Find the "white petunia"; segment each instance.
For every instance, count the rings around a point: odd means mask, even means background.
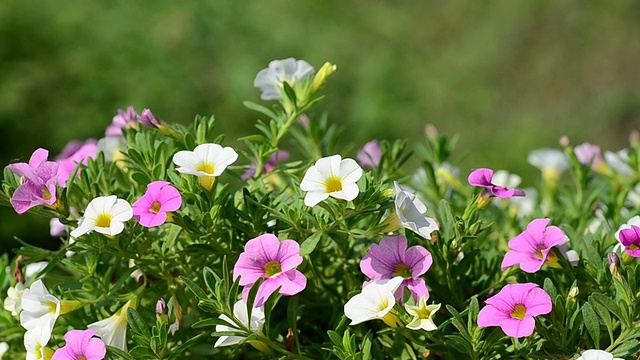
[[[230,147],[223,147],[217,144],[200,144],[192,151],[179,151],[173,157],[174,164],[177,165],[176,171],[185,174],[196,175],[204,188],[210,190],[213,186],[216,177],[221,175],[226,168],[237,160],[238,154]]]
[[[255,333],[259,333],[261,330],[265,322],[264,306],[253,308],[251,315],[251,320],[249,323],[246,303],[242,300],[239,300],[234,304],[233,311],[234,316],[245,326]],[[245,336],[220,336],[213,347],[220,347],[234,345],[239,343],[247,337]],[[220,325],[216,325],[216,332],[245,332],[233,326],[234,321],[224,314],[219,316],[220,319],[227,322],[232,326]]]
[[[515,174],[512,174],[505,170],[498,170],[493,173],[492,183],[495,185],[505,187],[510,189],[512,188],[516,188],[522,181],[521,177]]]
[[[528,162],[542,171],[542,175],[545,182],[554,183],[559,179],[561,174],[568,168],[568,157],[563,151],[555,149],[546,149],[539,149],[531,151],[528,156]]]
[[[437,329],[437,327],[433,321],[433,317],[436,311],[440,310],[441,304],[437,304],[429,305],[426,304],[427,296],[422,296],[419,300],[417,305],[413,305],[405,304],[405,309],[409,315],[413,316],[412,321],[405,326],[408,328],[414,330],[422,329],[426,331],[433,331]]]
[[[395,208],[398,219],[403,227],[416,233],[426,239],[431,239],[431,233],[439,229],[437,222],[432,218],[426,216],[427,209],[423,202],[414,194],[403,190],[398,183],[394,181]]]
[[[107,235],[116,235],[120,233],[124,230],[124,223],[132,218],[133,214],[132,208],[130,204],[124,200],[118,198],[114,195],[97,197],[88,204],[83,217],[79,220],[78,227],[71,232],[71,236],[76,238],[91,231],[95,231]]]
[[[608,166],[620,175],[624,177],[630,177],[634,174],[634,170],[629,164],[630,160],[627,149],[623,149],[615,153],[607,150],[604,155],[605,162]]]
[[[362,292],[354,296],[345,304],[344,309],[345,316],[351,320],[350,325],[355,325],[367,321],[377,319],[381,319],[391,326],[395,326],[399,320],[391,312],[396,302],[394,294],[404,279],[400,275],[391,279],[378,280],[373,281],[363,288]]]
[[[303,178],[300,187],[303,191],[307,191],[304,201],[305,205],[309,206],[313,206],[326,199],[330,196],[339,199],[350,201],[356,198],[359,193],[357,182],[361,177],[363,173],[361,167],[357,164],[355,160],[347,158],[341,159],[341,155],[334,155],[332,156],[319,159],[315,164],[308,169]]]
[[[275,60],[270,62],[268,68],[259,71],[254,81],[254,86],[261,90],[261,100],[278,100],[283,98],[283,82],[287,82],[294,89],[296,84],[308,78],[314,74],[315,70],[310,64],[303,60],[297,60],[293,58],[288,58],[281,60]]]
[[[7,290],[7,296],[4,300],[4,309],[10,312],[14,316],[18,316],[22,310],[21,301],[23,294],[25,290],[24,286],[21,282],[17,282],[15,286],[11,287]]]
[[[27,353],[26,356],[26,360],[35,360],[50,359],[54,353],[52,349],[46,347],[50,339],[52,329],[51,329],[44,326],[31,329],[26,332],[24,336],[24,345]]]
[[[8,351],[9,347],[8,343],[4,342],[1,342],[0,345],[0,359],[2,359],[5,353]]]
[[[127,308],[133,306],[135,297],[134,299],[130,300],[112,316],[88,325],[87,327],[95,332],[104,342],[107,345],[115,347],[126,352],[127,350],[127,343],[126,332],[128,323],[127,316]]]
[[[584,352],[583,352],[581,356],[577,359],[575,360],[624,360],[621,358],[614,358],[612,354],[602,350],[591,349]]]
[[[57,319],[61,312],[61,301],[49,293],[41,280],[38,280],[32,284],[30,288],[25,289],[22,296],[21,301],[22,312],[20,314],[20,320],[21,324],[25,329],[29,330],[37,328],[48,328],[51,332]]]

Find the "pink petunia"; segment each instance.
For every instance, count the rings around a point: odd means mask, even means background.
[[[367,142],[361,150],[359,150],[356,157],[361,166],[367,168],[373,168],[378,167],[381,159],[381,151],[379,143],[375,140]]]
[[[67,181],[77,166],[81,163],[86,166],[89,158],[95,159],[98,152],[96,139],[90,139],[85,142],[74,141],[69,142],[62,151],[60,155],[56,158],[56,162],[59,164],[58,177],[58,185],[65,188]]]
[[[8,165],[7,168],[15,174],[21,177],[21,184],[14,193],[11,200],[12,205],[18,214],[22,214],[32,207],[40,205],[53,205],[56,201],[56,188],[59,166],[56,162],[51,161],[47,161],[48,155],[48,151],[39,147],[32,155],[28,163],[16,163]]]
[[[511,250],[506,253],[501,266],[502,270],[517,264],[519,264],[522,270],[529,273],[535,273],[547,262],[557,262],[557,258],[551,252],[551,248],[566,243],[568,239],[561,229],[555,226],[548,226],[550,219],[546,218],[535,219],[529,223],[525,231],[510,240],[508,244]]]
[[[505,187],[496,185],[492,183],[493,174],[493,170],[485,168],[480,168],[471,172],[468,178],[468,181],[470,185],[484,188],[483,193],[490,197],[510,198],[514,196],[525,196],[525,192],[520,189],[508,189]]]
[[[126,113],[123,109],[118,109],[118,114],[112,118],[112,123],[107,128],[105,132],[105,136],[112,137],[123,137],[122,129],[126,128],[133,127],[137,129],[140,116],[135,110],[133,106],[128,106]]]
[[[395,296],[399,301],[403,301],[403,291],[406,286],[409,289],[416,301],[425,295],[428,299],[429,294],[424,279],[420,278],[430,267],[433,261],[430,253],[424,247],[417,245],[407,249],[407,240],[405,236],[401,235],[383,237],[379,245],[374,243],[360,263],[361,271],[372,280],[365,283],[364,287],[375,280],[390,279],[400,275],[404,280],[400,286],[395,292]]]
[[[615,236],[625,247],[626,252],[633,257],[640,257],[640,216],[635,216],[626,223],[620,226],[620,228],[616,231]]]
[[[295,269],[303,260],[300,254],[299,244],[293,240],[284,240],[280,242],[274,234],[264,234],[247,242],[245,250],[240,256],[234,267],[233,276],[234,280],[240,277],[240,285],[245,287],[243,291],[243,299],[247,301],[248,294],[252,285],[260,278],[264,279],[257,293],[254,307],[261,307],[273,292],[280,286],[279,293],[285,295],[294,295],[302,291],[306,286],[307,279],[301,272]]]
[[[182,199],[179,191],[168,182],[162,181],[155,181],[148,184],[146,193],[132,205],[133,215],[143,227],[153,227],[161,225],[167,221],[167,212],[175,211],[179,209],[182,203]]]
[[[106,354],[106,347],[104,342],[99,338],[93,336],[97,334],[92,330],[69,330],[64,336],[66,343],[66,345],[56,350],[51,359],[52,360],[103,360]]]
[[[507,336],[518,338],[530,336],[533,332],[535,327],[535,322],[534,317],[536,316],[550,313],[552,309],[552,304],[550,296],[542,289],[533,283],[526,283],[522,284],[511,284],[504,286],[502,290],[494,296],[486,300],[486,306],[479,311],[478,318],[478,327],[500,326]]]

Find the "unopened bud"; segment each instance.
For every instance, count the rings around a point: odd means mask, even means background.
[[[573,286],[570,290],[568,294],[568,297],[572,299],[575,299],[579,294],[579,288],[577,286]]]
[[[559,142],[560,146],[565,147],[569,147],[571,145],[570,140],[566,135],[563,135],[559,140]]]
[[[435,139],[439,136],[437,128],[432,124],[430,123],[425,126],[425,133],[428,138]]]
[[[630,144],[632,147],[640,145],[640,132],[637,131],[639,130],[633,129],[632,129],[629,136],[629,140]]]
[[[608,257],[609,270],[613,276],[617,276],[617,277],[621,276],[620,269],[621,271],[621,264],[619,256],[615,253],[608,253],[607,257]]]
[[[326,81],[326,78],[336,71],[337,65],[326,62],[319,70],[314,77],[312,86],[311,93],[315,93],[319,88],[323,86]]]
[[[157,315],[166,315],[168,312],[167,304],[163,298],[161,298],[157,301],[155,310]]]

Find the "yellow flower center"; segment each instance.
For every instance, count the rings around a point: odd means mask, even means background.
[[[50,200],[52,198],[52,194],[51,193],[47,187],[42,187],[42,198],[45,200]]]
[[[342,191],[343,188],[342,183],[342,179],[338,177],[334,176],[330,176],[327,180],[325,184],[326,191],[327,193],[331,193],[335,192]]]
[[[634,244],[630,244],[628,247],[629,250],[634,251],[638,249],[639,248],[638,245]]]
[[[201,171],[211,175],[213,175],[215,171],[215,167],[211,164],[207,162],[203,162],[196,167],[196,171]]]
[[[384,299],[380,304],[378,311],[382,311],[386,309],[387,308],[389,304],[387,299]]]
[[[106,213],[101,213],[96,219],[95,223],[95,227],[100,227],[109,228],[111,224],[112,218],[110,214]]]
[[[48,301],[48,306],[50,315],[51,314],[55,314],[57,309],[57,305],[56,303],[52,301]]]
[[[277,261],[271,261],[266,264],[264,269],[266,278],[272,278],[281,274],[282,272],[281,268],[281,264]]]
[[[538,246],[537,252],[534,256],[539,259],[543,259],[542,251],[548,249],[544,246],[540,246],[539,248]]]
[[[156,201],[154,201],[152,205],[149,209],[149,211],[154,213],[156,214],[160,211],[161,207],[161,206],[160,202]]]
[[[525,316],[526,312],[526,307],[522,304],[516,304],[513,310],[510,315],[511,317],[519,320],[523,320]]]
[[[87,360],[87,358],[85,356],[81,355],[78,357],[77,356],[77,360]]]
[[[412,269],[404,263],[400,263],[395,266],[394,271],[394,277],[397,276],[401,276],[405,279],[411,279],[412,277]]]

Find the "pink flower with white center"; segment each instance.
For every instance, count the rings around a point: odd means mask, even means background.
[[[66,343],[66,345],[56,350],[50,360],[103,360],[106,354],[106,347],[104,342],[100,339],[92,336],[96,335],[96,332],[92,330],[69,330],[64,336]]]
[[[330,196],[339,199],[350,201],[356,198],[359,193],[357,182],[362,176],[362,168],[352,159],[347,158],[342,159],[340,155],[335,155],[319,159],[316,163],[307,170],[300,184],[300,189],[307,192],[304,201],[305,205],[313,207]]]
[[[509,241],[508,245],[511,250],[506,253],[501,266],[502,270],[517,264],[519,264],[522,270],[529,273],[535,273],[546,263],[553,267],[559,267],[557,257],[551,252],[551,248],[568,242],[568,239],[561,229],[555,226],[548,226],[550,219],[546,218],[535,219],[529,223],[525,231],[520,234]]]
[[[90,139],[85,142],[75,141],[69,142],[62,151],[60,155],[55,159],[59,165],[58,176],[58,185],[65,188],[67,181],[78,165],[79,164],[87,165],[88,159],[90,158],[95,159],[98,152],[96,139]]]
[[[234,267],[233,276],[234,280],[240,277],[240,285],[245,287],[243,291],[243,298],[246,302],[250,288],[260,278],[264,279],[257,292],[254,307],[261,307],[273,292],[280,286],[279,293],[285,295],[294,295],[302,291],[306,286],[307,278],[300,272],[294,268],[301,264],[303,259],[300,255],[300,246],[295,240],[284,240],[280,242],[274,234],[264,234],[247,242],[245,250],[240,256]]]
[[[367,142],[361,150],[359,150],[356,157],[362,167],[369,168],[374,168],[378,166],[380,162],[381,158],[381,150],[378,141],[373,140],[368,142]]]
[[[492,183],[493,174],[493,170],[486,168],[480,168],[471,172],[468,178],[468,181],[470,185],[484,188],[483,193],[490,197],[510,198],[514,196],[525,196],[524,190],[518,189],[508,189],[505,187],[496,185]]]
[[[136,112],[133,106],[128,106],[126,113],[123,109],[118,109],[118,114],[112,118],[112,124],[108,126],[105,132],[105,136],[123,137],[122,129],[131,127],[138,128],[138,124],[140,117]]]
[[[21,177],[21,185],[17,188],[12,197],[11,202],[13,207],[18,214],[22,214],[32,207],[40,205],[53,205],[56,201],[56,188],[59,166],[56,162],[47,161],[48,155],[48,151],[39,147],[32,155],[28,163],[16,163],[8,165],[7,168],[15,174]]]
[[[625,224],[621,225],[615,234],[616,239],[623,245],[625,246],[625,251],[633,257],[640,257],[640,216],[634,216]]]
[[[536,316],[550,313],[552,309],[552,304],[550,296],[542,289],[533,283],[526,283],[522,284],[511,284],[504,286],[502,290],[494,296],[486,300],[486,306],[481,309],[478,315],[478,327],[500,326],[507,336],[518,338],[530,336],[533,332],[535,327],[535,322],[534,317]]]
[[[403,299],[403,290],[407,286],[416,301],[424,296],[428,299],[429,295],[424,279],[420,278],[430,267],[433,261],[430,252],[423,247],[418,245],[411,247],[407,250],[407,240],[405,236],[401,235],[383,237],[379,245],[373,244],[360,263],[361,271],[372,280],[364,283],[365,288],[370,283],[377,280],[390,279],[399,276],[403,278],[402,283],[395,293],[395,297],[401,302]]]
[[[153,227],[161,225],[167,221],[167,212],[175,211],[179,209],[182,203],[181,195],[175,187],[171,186],[169,182],[163,181],[155,181],[147,185],[147,192],[132,205],[133,215],[143,227]]]

